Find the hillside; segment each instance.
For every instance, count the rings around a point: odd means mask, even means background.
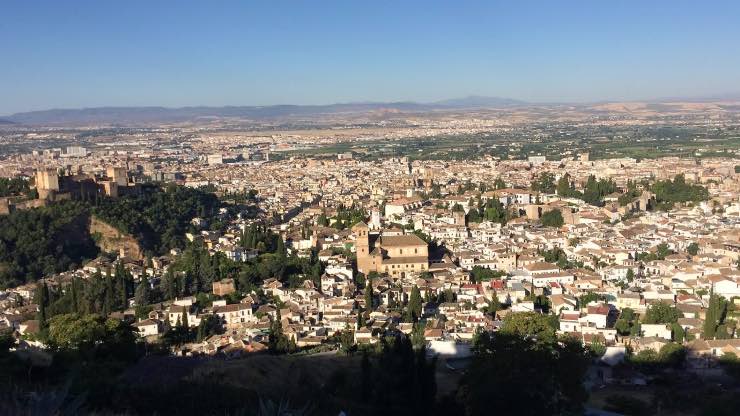
[[[138,241],[130,235],[123,233],[114,227],[94,215],[90,215],[89,220],[89,232],[92,236],[96,244],[101,251],[107,252],[124,253],[127,257],[137,260],[143,259],[143,253]]]
[[[155,123],[194,121],[200,119],[217,118],[269,119],[298,116],[313,116],[329,114],[354,113],[361,113],[377,111],[393,111],[416,112],[465,108],[498,108],[524,104],[524,102],[504,98],[472,96],[464,98],[428,103],[406,102],[389,102],[343,103],[323,105],[290,105],[209,107],[203,106],[174,108],[160,107],[106,107],[75,109],[55,109],[18,113],[3,118],[10,122],[28,125],[81,125],[98,124],[129,125]]]
[[[96,257],[99,251],[89,233],[89,209],[79,202],[66,202],[45,207],[16,211],[8,215],[0,216],[0,287],[7,287],[34,281],[44,275],[68,270],[79,266],[87,260]]]

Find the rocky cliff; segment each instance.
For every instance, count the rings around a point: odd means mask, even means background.
[[[97,245],[102,251],[119,253],[127,257],[138,260],[143,258],[142,250],[136,239],[129,235],[121,232],[112,226],[101,220],[95,216],[91,214],[89,227],[90,233],[93,237]]]

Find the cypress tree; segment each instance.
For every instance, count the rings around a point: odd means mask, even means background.
[[[37,286],[37,294],[36,299],[38,306],[37,321],[38,319],[39,328],[43,331],[47,330],[48,325],[47,321],[46,308],[48,302],[49,296],[48,291],[48,287],[45,282],[41,282],[43,283]]]
[[[104,299],[103,304],[102,313],[104,317],[108,316],[115,306],[113,282],[113,278],[110,275],[105,277]]]
[[[117,285],[117,294],[119,297],[118,302],[118,306],[121,310],[125,310],[128,305],[128,293],[126,279],[126,272],[120,262],[118,267],[117,265],[115,277]]]
[[[366,281],[366,286],[364,296],[365,302],[365,306],[368,311],[372,311],[373,309],[373,303],[374,298],[372,282],[372,278],[368,277]]]
[[[150,303],[150,291],[149,282],[147,278],[143,278],[137,287],[135,293],[135,302],[137,306],[144,306]]]
[[[422,311],[422,300],[418,286],[414,285],[411,292],[408,304],[406,310],[406,320],[410,322],[416,322],[421,317]]]
[[[79,309],[78,290],[79,278],[75,277],[72,281],[71,286],[71,304],[72,312],[77,313],[79,313]]]

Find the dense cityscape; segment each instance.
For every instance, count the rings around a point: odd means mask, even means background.
[[[738,416],[740,407],[740,28],[740,1],[505,2],[488,0],[371,2],[353,1],[36,1],[4,2],[0,24],[0,416],[490,416]]]
[[[204,406],[234,410],[227,392],[260,377],[255,371],[274,371],[294,404],[315,406],[322,412],[431,412],[433,405],[452,413],[483,414],[490,399],[503,408],[517,408],[510,396],[526,387],[502,372],[503,360],[525,371],[554,372],[539,388],[556,389],[562,397],[532,407],[540,412],[668,407],[673,397],[654,391],[667,382],[676,394],[687,390],[717,396],[734,392],[740,351],[736,310],[740,296],[740,153],[736,111],[715,109],[711,130],[695,129],[698,107],[687,110],[678,124],[665,114],[629,116],[613,110],[606,118],[620,118],[619,131],[644,132],[641,141],[662,140],[655,158],[608,157],[624,148],[613,139],[609,148],[586,144],[603,117],[558,122],[558,132],[571,131],[564,141],[549,139],[547,148],[522,150],[519,137],[533,131],[527,120],[511,121],[496,112],[495,123],[480,114],[463,122],[465,112],[404,114],[404,127],[365,125],[362,131],[335,133],[334,127],[366,115],[356,114],[345,120],[316,117],[313,128],[282,130],[282,120],[266,130],[225,131],[220,127],[189,122],[167,127],[50,127],[39,129],[10,123],[0,137],[7,147],[0,163],[0,237],[0,312],[6,368],[30,386],[73,383],[74,394],[86,394],[86,408],[117,412],[166,412],[167,400],[156,401],[156,394],[177,397],[204,386],[195,374],[235,378],[192,405],[201,413]],[[445,140],[449,136],[469,145],[466,158],[401,153],[408,142]],[[248,389],[268,401],[270,376]],[[537,368],[542,350],[563,356],[546,368]],[[298,392],[296,376],[318,387]],[[274,370],[278,358],[301,370]],[[729,390],[707,392],[719,379]],[[672,130],[676,135],[657,139],[654,132]],[[398,147],[390,157],[381,150],[390,145]],[[643,391],[640,399],[628,394],[631,388]],[[617,134],[602,126],[604,138]],[[184,391],[173,395],[168,383]],[[390,382],[399,397],[387,393]],[[418,371],[412,381],[403,374]],[[457,127],[444,120],[455,116]]]

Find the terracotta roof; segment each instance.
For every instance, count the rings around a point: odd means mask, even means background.
[[[386,247],[413,246],[425,246],[428,244],[415,234],[406,234],[408,235],[390,236],[381,236],[381,246]]]

